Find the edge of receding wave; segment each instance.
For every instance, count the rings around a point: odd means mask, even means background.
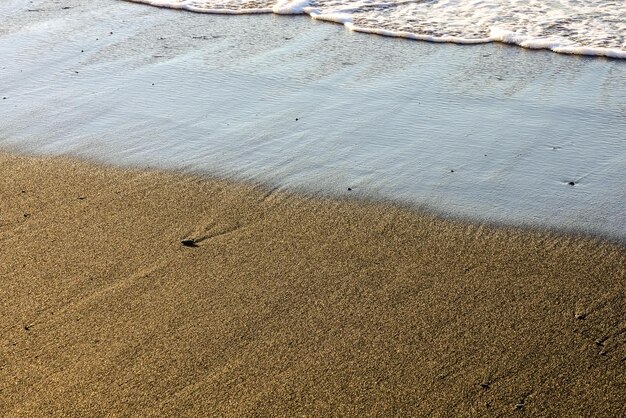
[[[231,15],[266,14],[295,15],[309,15],[312,19],[341,24],[352,31],[383,36],[438,43],[449,43],[469,45],[492,43],[496,42],[514,45],[529,49],[543,49],[562,54],[604,57],[618,59],[626,59],[626,51],[612,48],[576,46],[570,46],[562,45],[554,40],[533,38],[529,36],[510,31],[498,29],[493,29],[489,37],[481,38],[466,38],[450,36],[444,36],[440,37],[428,35],[423,35],[402,31],[362,27],[353,24],[347,14],[322,14],[315,8],[309,6],[308,0],[281,1],[273,7],[264,8],[232,9],[223,8],[211,9],[196,7],[192,5],[183,3],[176,4],[159,0],[124,0],[128,2],[144,4],[156,7],[183,10],[197,13]]]

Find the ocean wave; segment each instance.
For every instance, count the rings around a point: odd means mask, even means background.
[[[497,42],[512,44],[531,49],[548,49],[558,53],[598,56],[626,59],[626,9],[624,1],[583,0],[430,0],[389,1],[369,0],[126,0],[132,2],[203,13],[224,14],[247,14],[264,13],[287,14],[306,14],[315,19],[343,24],[350,30],[380,35],[434,42],[448,42],[462,44]]]

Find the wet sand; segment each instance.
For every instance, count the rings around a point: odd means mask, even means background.
[[[108,168],[73,160],[0,154],[0,416],[80,415],[184,415],[188,416],[303,415],[352,415],[491,416],[515,414],[565,416],[623,416],[626,412],[626,257],[624,247],[587,238],[459,223],[387,204],[299,196],[252,185],[154,171]],[[194,246],[181,245],[183,239],[194,240]]]

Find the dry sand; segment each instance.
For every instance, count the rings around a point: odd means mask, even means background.
[[[477,415],[626,416],[626,253],[624,247],[579,237],[462,224],[383,204],[305,198],[253,186],[165,173],[106,168],[70,160],[0,155],[0,416],[75,415],[315,415],[429,415],[448,416]],[[197,248],[180,245],[182,238],[197,239]]]

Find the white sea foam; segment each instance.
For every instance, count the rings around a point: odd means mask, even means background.
[[[397,0],[393,1],[371,0],[128,0],[133,2],[206,13],[241,14],[265,13],[288,14],[307,14],[316,19],[344,24],[349,29],[362,32],[436,42],[449,42],[463,44],[498,42],[513,44],[532,49],[547,49],[560,53],[603,56],[626,59],[626,2],[622,0],[615,1],[595,0]]]

